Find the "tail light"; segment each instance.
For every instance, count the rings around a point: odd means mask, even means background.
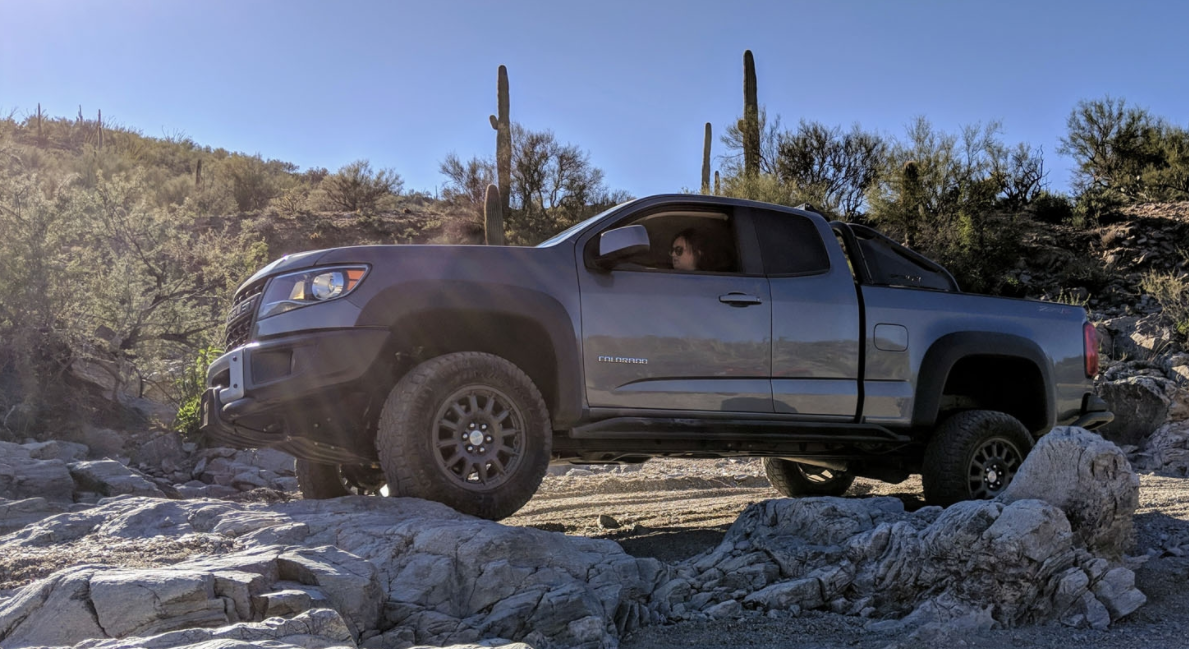
[[[1088,322],[1083,325],[1085,374],[1089,379],[1097,375],[1099,368],[1099,337],[1096,328]]]

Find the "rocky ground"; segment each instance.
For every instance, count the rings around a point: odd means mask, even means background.
[[[742,511],[761,500],[780,497],[767,483],[759,460],[657,460],[638,467],[578,469],[577,474],[548,476],[540,492],[510,523],[616,540],[632,555],[678,562],[714,548]],[[942,645],[995,648],[1006,646],[1066,648],[1073,642],[1085,647],[1117,648],[1189,647],[1189,621],[1183,617],[1189,605],[1189,480],[1146,473],[1140,475],[1139,504],[1136,517],[1136,555],[1145,560],[1136,572],[1136,586],[1149,597],[1146,605],[1107,630],[1073,629],[1057,624],[972,632],[955,641],[944,637]],[[888,647],[904,640],[900,634],[872,632],[864,619],[822,611],[808,611],[794,618],[788,615],[750,616],[742,619],[685,621],[659,627],[647,627],[626,636],[620,644],[624,649],[667,648],[769,648]],[[923,507],[918,476],[896,486],[859,478],[847,498],[890,496],[902,500],[907,509]],[[601,516],[613,517],[621,527],[607,530],[598,524]]]
[[[1183,584],[1189,573],[1189,485],[1182,479],[1143,474],[1137,483],[1119,448],[1091,438],[1087,447],[1029,461],[1047,468],[1019,481],[1020,497],[940,509],[923,506],[915,481],[893,486],[859,480],[848,499],[776,499],[756,461],[657,461],[633,468],[555,467],[536,497],[515,517],[498,524],[476,521],[431,503],[373,498],[303,502],[265,487],[241,493],[237,502],[119,496],[30,523],[0,539],[0,648],[43,644],[88,647],[260,646],[263,641],[299,646],[410,647],[414,642],[436,646],[498,638],[522,639],[537,647],[821,646],[957,645],[1055,646],[1073,641],[1094,646],[1180,646],[1186,633],[1180,614],[1189,603]],[[1119,512],[1089,522],[1086,512]],[[1128,546],[1133,508],[1136,544]]]

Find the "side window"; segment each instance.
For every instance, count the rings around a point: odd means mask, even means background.
[[[830,268],[828,253],[816,227],[810,219],[796,214],[763,211],[757,210],[755,214],[755,224],[765,271],[769,276],[807,275],[826,271]]]
[[[617,223],[615,227],[643,225],[649,234],[650,250],[617,264],[616,269],[621,270],[733,273],[741,271],[734,219],[730,214],[717,212],[669,210],[644,215],[639,218]],[[597,236],[591,243],[597,245]]]

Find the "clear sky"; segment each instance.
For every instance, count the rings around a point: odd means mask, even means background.
[[[39,103],[53,116],[104,111],[104,117],[152,135],[184,133],[200,143],[333,170],[357,157],[399,171],[409,188],[432,191],[443,182],[437,163],[451,150],[463,157],[493,154],[495,135],[486,118],[496,110],[496,66],[509,66],[512,118],[534,129],[546,128],[587,150],[611,186],[640,196],[698,186],[704,122],[713,122],[716,156],[724,151],[716,136],[742,112],[742,52],[750,48],[756,56],[760,103],[790,126],[802,118],[901,135],[910,119],[923,114],[944,130],[999,118],[1009,142],[1024,141],[1043,146],[1053,189],[1066,190],[1070,161],[1055,154],[1067,115],[1078,99],[1118,95],[1182,125],[1189,123],[1189,2],[1079,0],[734,2],[678,1],[477,1],[113,0],[0,0],[0,109],[25,114]]]

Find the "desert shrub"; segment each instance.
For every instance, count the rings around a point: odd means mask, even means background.
[[[1172,273],[1162,273],[1153,271],[1145,275],[1141,282],[1141,287],[1144,292],[1149,294],[1161,304],[1165,318],[1170,322],[1182,337],[1189,338],[1189,277]]]
[[[201,397],[205,389],[208,366],[222,354],[222,350],[214,347],[205,347],[198,350],[187,361],[181,374],[176,380],[174,385],[177,396],[178,411],[171,427],[185,438],[194,439],[198,438],[201,419]]]
[[[277,192],[276,184],[260,156],[249,156],[236,154],[221,164],[220,170],[230,184],[232,196],[240,213],[264,208]]]
[[[1088,228],[1118,220],[1122,214],[1121,209],[1127,202],[1126,197],[1115,189],[1095,187],[1084,191],[1078,196],[1073,208],[1072,222],[1075,226]]]
[[[381,197],[399,192],[403,185],[400,176],[391,170],[373,170],[367,160],[358,160],[340,168],[338,172],[325,178],[320,185],[330,203],[339,209],[350,211],[357,211],[361,209],[372,209]]]
[[[292,218],[304,213],[308,210],[308,202],[311,191],[307,185],[301,184],[289,188],[271,201],[270,206],[282,215]]]
[[[1036,221],[1051,224],[1059,224],[1069,222],[1073,216],[1073,206],[1068,196],[1061,193],[1054,193],[1043,191],[1032,201],[1031,208],[1032,218]]]

